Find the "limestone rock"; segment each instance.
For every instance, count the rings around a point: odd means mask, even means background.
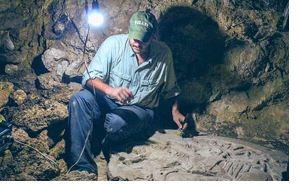
[[[215,1],[200,1],[196,2],[196,6],[200,6],[218,21],[220,28],[230,35],[246,40],[249,39],[249,40],[262,39],[271,35],[276,31],[278,22],[280,21],[280,16],[278,13],[279,11],[283,11],[285,1],[275,5],[274,2],[276,1],[260,1],[255,3],[250,0],[245,1],[239,1],[239,4],[232,1],[223,1],[222,3],[218,3]],[[261,11],[256,11],[256,7],[260,7]],[[264,23],[269,23],[267,25]]]
[[[33,176],[27,174],[23,172],[23,173],[18,174],[14,175],[13,175],[7,179],[9,180],[7,181],[37,181],[37,179]]]
[[[14,85],[12,83],[8,82],[0,82],[0,111],[2,111],[4,105],[5,106],[7,104],[9,96],[13,91]]]
[[[84,62],[79,59],[78,56],[77,56],[68,67],[66,70],[64,75],[68,78],[70,79],[78,77],[81,77],[84,71],[85,71],[85,67],[83,65]],[[80,57],[81,59],[81,56]]]
[[[54,147],[50,149],[50,155],[56,159],[61,159],[63,155],[65,152],[65,144],[64,140],[61,140],[61,141],[57,143]]]
[[[68,168],[66,163],[63,159],[59,159],[61,160],[58,160],[59,169],[61,174],[63,174],[67,173]]]
[[[65,37],[64,41],[50,41],[54,43],[49,46],[55,45],[57,48],[51,48],[46,51],[48,51],[44,57],[42,62],[47,69],[57,76],[57,78],[60,82],[62,79],[62,75],[64,81],[66,80],[69,82],[72,78],[76,78],[81,77],[85,69],[83,59],[83,48],[84,42],[82,38],[86,38],[86,29],[82,28],[76,28],[77,29],[84,30],[82,31],[70,33]],[[96,45],[92,42],[98,42],[98,38],[88,39],[86,46],[85,62],[89,63],[92,59],[99,45],[100,44]],[[80,23],[74,23],[74,25],[79,26]],[[94,37],[92,33],[89,33],[92,35],[89,37]],[[94,52],[92,54],[86,51]],[[54,53],[57,52],[58,56]],[[80,9],[79,7],[75,9]]]
[[[63,84],[64,83],[60,84],[60,87],[56,87],[52,89],[46,90],[42,90],[41,93],[44,98],[55,100],[62,103],[68,104],[69,101],[72,95],[81,90],[82,88],[81,84],[77,83]]]
[[[230,49],[226,52],[225,61],[227,64],[228,62],[228,67],[232,73],[236,73],[241,79],[249,79],[256,76],[260,70],[263,70],[265,64],[262,62],[263,54],[259,47],[252,47],[248,44],[238,44],[240,45],[233,47],[235,48]]]
[[[12,2],[6,3],[0,2],[2,7],[6,7],[4,11],[0,13],[0,32],[8,33],[6,39],[5,45],[8,51],[2,50],[0,52],[1,60],[4,64],[11,63],[18,64],[22,64],[23,70],[30,72],[30,62],[34,59],[36,55],[41,53],[43,50],[43,39],[38,34],[42,32],[43,22],[42,20],[44,16],[40,16],[43,10],[41,2],[35,2],[27,1],[25,2],[16,1]],[[5,40],[0,39],[0,43]]]
[[[288,66],[289,58],[289,54],[288,50],[289,48],[289,44],[288,33],[282,33],[280,34],[274,35],[270,41],[266,43],[264,50],[268,51],[268,57],[270,62],[278,69],[280,69],[283,74],[287,74],[289,71],[289,64]]]
[[[38,104],[28,108],[23,109],[13,114],[13,120],[17,126],[22,127],[32,132],[37,132],[47,128],[56,123],[62,122],[63,121],[67,118],[68,114],[67,110],[67,106],[56,101],[52,100],[46,100]]]
[[[18,72],[19,68],[17,65],[11,64],[7,64],[5,67],[5,73],[9,74],[10,75],[16,74]]]
[[[27,94],[23,91],[25,90],[18,89],[20,90],[16,90],[13,94],[13,98],[15,102],[19,105],[23,104],[26,99],[27,99]]]
[[[143,145],[133,146],[129,153],[123,148],[121,148],[113,154],[108,166],[109,176],[110,180],[143,180],[166,181],[171,181],[188,180],[193,181],[224,180],[283,180],[282,174],[287,171],[287,164],[288,158],[285,154],[248,143],[243,141],[226,138],[210,136],[196,136],[192,138],[181,138],[176,135],[176,131],[167,130],[165,134],[157,133],[153,136]]]
[[[64,51],[55,48],[51,48],[47,50],[46,50],[44,54],[42,56],[42,60],[44,65],[48,71],[52,72],[52,74],[60,80],[62,79],[63,74],[69,65],[68,56]]]
[[[40,132],[36,138],[38,141],[42,141],[47,149],[48,152],[49,150],[53,145],[54,142],[50,139],[48,134],[48,130],[44,130]]]
[[[52,94],[51,96],[53,99],[63,103],[68,103],[72,95],[73,95],[77,92],[81,90],[82,88],[81,84],[73,83],[69,85],[64,87],[65,88],[62,88],[58,91]]]
[[[244,130],[245,136],[255,138],[263,137],[264,139],[273,141],[276,140],[278,144],[282,143],[288,146],[289,126],[289,122],[288,111],[289,109],[288,102],[282,102],[280,103],[274,104],[266,106],[262,109],[258,111],[249,112],[247,117],[241,117],[243,122],[241,126]]]
[[[247,108],[248,102],[247,104],[248,99],[247,95],[244,93],[232,93],[232,94],[225,96],[222,97],[222,99],[211,103],[209,107],[208,108],[208,112],[211,114],[216,116],[216,122],[227,122],[238,123],[239,121],[239,115],[247,110]]]
[[[49,151],[46,145],[42,141],[29,137],[25,131],[21,129],[13,128],[12,135],[15,141],[14,142],[11,149],[12,156],[11,156],[10,160],[6,160],[5,162],[10,164],[3,164],[0,168],[0,174],[1,180],[47,180],[51,179],[59,174],[59,170],[56,164],[55,164],[44,157],[45,155],[52,159],[54,158],[47,155]],[[43,155],[39,154],[43,152]],[[39,152],[35,151],[38,150]]]
[[[48,90],[52,89],[56,87],[60,87],[63,86],[55,77],[52,73],[46,73],[44,74],[43,74],[39,76],[38,77],[39,87],[43,89]]]
[[[9,32],[4,32],[0,31],[0,48],[5,50],[9,50],[11,51],[15,49],[15,46],[14,46],[13,42],[10,37]]]
[[[47,144],[47,141],[42,140],[29,137],[28,133],[25,131],[19,128],[14,128],[13,127],[12,136],[16,142],[15,144],[14,142],[14,147],[17,148],[22,149],[24,146],[24,144],[17,143],[19,142],[23,143],[28,144],[39,150],[40,152],[47,153],[49,152],[49,148]]]
[[[97,178],[96,174],[90,173],[89,173],[86,171],[73,171],[67,174],[63,174],[60,176],[54,179],[54,181],[96,181],[97,179]]]
[[[288,95],[286,94],[288,91],[288,81],[287,77],[283,77],[285,78],[278,78],[271,80],[267,82],[262,86],[257,86],[253,87],[247,92],[249,97],[249,107],[253,110],[259,110],[266,106],[273,100],[275,100],[279,98],[280,102],[287,98]]]
[[[12,137],[17,140],[22,141],[26,141],[30,138],[29,137],[26,131],[22,130],[23,129],[13,128],[12,133]]]
[[[7,151],[3,151],[5,152],[1,154],[0,159],[0,165],[1,163],[0,172],[0,179],[1,181],[8,177],[7,175],[11,175],[13,174],[13,170],[11,170],[11,168],[7,170],[4,169],[6,169],[12,164],[13,160],[13,156],[11,151],[9,150],[5,150]]]
[[[24,90],[27,94],[33,93],[37,91],[36,84],[36,80],[37,76],[35,74],[29,73],[30,74],[17,73],[12,76],[8,76],[10,81],[14,84],[16,88],[14,89],[20,89]]]
[[[41,101],[41,95],[36,91],[29,93],[27,97],[28,97],[28,101],[29,100],[33,103],[37,103],[40,99]]]

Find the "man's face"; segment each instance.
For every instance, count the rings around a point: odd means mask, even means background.
[[[146,43],[136,39],[129,39],[130,46],[131,46],[135,54],[142,54],[147,51],[148,48],[150,44],[152,39],[151,39],[147,42]]]

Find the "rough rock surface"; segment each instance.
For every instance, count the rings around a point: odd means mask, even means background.
[[[14,113],[13,118],[13,122],[14,122],[16,126],[25,128],[31,131],[32,132],[39,132],[44,129],[49,127],[66,119],[68,115],[66,105],[60,103],[54,100],[45,100],[45,101],[39,104],[37,104],[32,107],[27,109],[23,109],[18,112]]]
[[[62,85],[59,80],[56,80],[55,76],[51,73],[44,73],[46,74],[42,74],[39,76],[38,77],[39,88],[47,90],[51,90],[55,88],[56,87],[61,87]]]
[[[19,70],[19,67],[17,65],[11,64],[7,64],[5,67],[5,73],[11,75],[17,74]]]
[[[250,0],[242,1],[191,0],[161,1],[126,1],[99,1],[106,18],[105,26],[98,29],[90,29],[86,52],[85,60],[90,62],[101,42],[110,35],[127,32],[128,19],[135,10],[150,8],[159,20],[159,29],[157,37],[168,44],[172,50],[178,82],[182,89],[181,102],[187,112],[193,112],[201,117],[213,118],[210,123],[221,123],[220,132],[227,136],[226,130],[230,127],[235,132],[237,127],[245,131],[242,137],[251,138],[252,129],[247,126],[254,122],[264,126],[264,117],[255,113],[280,102],[283,108],[287,108],[288,92],[288,28],[282,28],[287,0],[278,2],[274,0],[261,0],[254,3]],[[80,77],[84,69],[82,57],[84,43],[87,32],[86,15],[83,1],[61,1],[52,0],[44,2],[24,3],[17,2],[3,5],[3,18],[7,12],[13,15],[8,19],[2,19],[1,29],[1,55],[8,74],[12,74],[16,66],[12,67],[12,63],[29,67],[29,63],[37,74],[40,88],[49,90],[62,85],[59,83],[80,82]],[[277,118],[280,125],[274,124],[273,128],[279,132],[271,133],[266,140],[285,139],[288,134],[288,130],[281,130],[288,127],[288,119]],[[244,108],[242,112],[234,108],[237,102],[232,104],[226,99],[240,100],[244,99],[246,94],[252,96],[244,101]],[[217,104],[222,104],[224,108],[229,106],[228,118],[223,118],[224,113],[211,109]],[[23,16],[28,21],[21,25],[18,18]],[[268,134],[268,127],[260,128],[264,134]],[[30,7],[34,10],[26,13]],[[19,67],[20,72],[26,67]],[[239,135],[233,131],[232,136]],[[258,137],[265,139],[266,135]],[[288,108],[284,111],[288,114]],[[214,127],[208,127],[208,131]]]
[[[262,181],[271,180],[278,180],[287,179],[282,176],[287,173],[288,158],[285,154],[245,142],[228,138],[212,136],[196,136],[192,138],[181,138],[176,135],[176,131],[172,130],[168,130],[165,134],[156,133],[144,145],[128,146],[129,151],[121,147],[124,152],[118,152],[112,156],[108,166],[108,174],[110,180],[144,180],[167,181],[182,181],[187,180],[191,181],[232,180],[258,180]]]
[[[23,90],[19,89],[20,90],[16,90],[13,94],[13,98],[15,102],[15,104],[16,102],[18,106],[19,105],[23,104],[26,99],[27,99],[27,95]]]
[[[13,89],[14,85],[12,83],[8,82],[0,82],[0,112],[3,108],[3,105],[4,107],[7,103],[9,98],[9,96],[13,91]]]
[[[192,113],[198,131],[205,131],[212,134],[243,139],[283,151],[288,154],[289,140],[289,27],[283,23],[289,16],[284,14],[288,0],[242,0],[149,0],[145,1],[137,0],[109,1],[99,0],[100,6],[106,18],[104,26],[96,29],[92,28],[88,31],[84,0],[50,0],[42,1],[30,0],[0,1],[0,115],[14,125],[13,136],[21,141],[28,143],[58,163],[54,165],[28,146],[15,143],[0,156],[0,180],[60,180],[66,171],[63,136],[67,115],[67,106],[70,96],[81,89],[80,82],[84,68],[83,61],[90,62],[101,43],[110,35],[128,32],[128,19],[135,11],[150,8],[159,20],[159,28],[156,38],[166,43],[172,51],[178,82],[182,89],[180,103],[182,111]],[[187,150],[183,155],[181,151],[192,143],[191,149],[198,149],[202,142],[209,139],[198,137],[174,142],[176,136],[166,134],[172,138],[164,142],[173,145],[154,144],[133,147],[142,152],[128,154],[118,153],[113,156],[113,160],[121,170],[135,171],[131,174],[124,175],[124,171],[117,171],[111,167],[109,179],[148,180],[197,179],[210,180],[280,180],[286,166],[278,162],[273,162],[276,158],[259,148],[251,149],[246,146],[242,149],[234,150],[230,148],[226,151],[232,155],[232,160],[209,153],[223,149],[222,144],[225,146],[230,142],[211,137],[217,144],[208,154],[216,159],[204,162],[206,155]],[[163,148],[160,154],[176,156],[180,161],[166,165],[166,161],[156,166],[158,170],[169,171],[161,175],[149,167],[150,163],[162,160],[166,157],[155,158],[148,151]],[[145,162],[149,162],[144,167],[156,173],[152,175],[146,174],[144,170],[136,168]],[[198,161],[204,164],[198,167],[189,169],[192,161]],[[101,181],[107,179],[106,172],[99,168]],[[97,157],[97,164],[101,167],[106,167],[103,159]],[[87,33],[86,54],[83,59],[84,45]],[[210,170],[210,166],[220,160],[219,164]],[[249,160],[244,158],[248,152],[252,153]],[[251,166],[255,159],[259,159],[259,164]],[[249,172],[244,174],[247,165],[251,165]],[[156,136],[152,139],[160,138],[164,139],[163,135]],[[122,167],[123,163],[128,163],[127,167]],[[236,155],[235,152],[246,154]],[[188,157],[187,163],[182,162]]]
[[[56,177],[60,174],[60,170],[58,164],[52,161],[55,159],[51,156],[48,156],[49,160],[45,158],[43,154],[47,154],[49,152],[49,148],[47,144],[42,140],[38,138],[30,138],[26,132],[21,129],[14,129],[13,133],[13,137],[15,141],[10,149],[5,151],[3,156],[0,159],[1,168],[0,169],[0,180],[45,180],[49,180]],[[28,147],[29,144],[32,147]]]
[[[33,59],[43,51],[44,43],[44,39],[40,36],[42,36],[44,20],[45,16],[40,16],[47,6],[47,2],[41,1],[13,1],[9,2],[5,1],[0,1],[1,12],[0,15],[0,60],[0,65],[2,66],[6,64],[17,64],[20,68],[20,72],[30,72],[30,64]]]

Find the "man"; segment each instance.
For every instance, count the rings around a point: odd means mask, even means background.
[[[161,42],[154,40],[154,35],[157,28],[157,21],[154,15],[148,11],[139,11],[132,15],[129,25],[129,34],[124,34],[112,36],[108,38],[104,41],[84,74],[82,83],[85,89],[75,94],[71,99],[69,103],[69,118],[68,127],[66,133],[66,148],[69,170],[85,171],[97,174],[97,167],[93,157],[91,146],[91,131],[98,125],[103,125],[105,129],[106,134],[102,144],[102,149],[111,142],[121,141],[135,134],[142,133],[144,128],[152,123],[155,113],[154,109],[159,105],[159,100],[162,96],[165,99],[173,98],[179,95],[180,91],[176,83],[176,79],[173,66],[172,54],[169,48]],[[185,118],[179,111],[177,101],[174,101],[172,112],[173,119],[179,128],[183,128],[182,123]],[[104,116],[104,124],[98,121]]]

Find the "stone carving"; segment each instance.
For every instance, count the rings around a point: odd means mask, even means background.
[[[112,158],[108,166],[109,176],[110,180],[166,180],[168,181],[175,180],[205,181],[212,180],[284,180],[283,173],[287,171],[287,165],[288,159],[286,155],[280,152],[271,150],[255,145],[241,141],[227,138],[208,136],[198,136],[191,138],[179,138],[174,131],[169,130],[166,134],[161,134],[157,133],[148,140],[145,145],[138,146],[134,146],[131,153],[121,152],[112,155]]]

